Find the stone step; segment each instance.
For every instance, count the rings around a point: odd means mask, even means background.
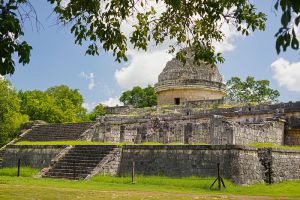
[[[74,176],[74,174],[73,170],[55,170],[51,171],[46,175],[49,176],[47,175],[52,176],[56,176],[54,175],[61,176]],[[80,170],[75,170],[75,175],[80,176],[78,175],[85,176],[89,175],[89,173],[90,172],[81,170],[79,171]]]
[[[111,151],[116,147],[114,146],[108,146],[86,145],[76,145],[69,150],[64,157],[62,157],[59,161],[51,163],[52,169],[51,167],[44,177],[59,178],[68,178],[73,179],[74,174],[74,166],[75,168],[75,176],[80,178],[84,178],[88,176],[92,171],[101,161]]]
[[[74,166],[72,165],[62,165],[56,166],[55,164],[55,169],[58,170],[65,170],[70,169],[74,170]],[[82,165],[75,165],[75,169],[78,170],[76,169],[81,170],[86,170],[90,171],[94,169],[96,167],[94,166],[89,166],[89,167]]]
[[[76,164],[82,164],[91,165],[99,163],[101,160],[102,159],[96,160],[74,160],[66,159],[68,160],[64,160],[58,163],[65,163],[63,164],[68,163],[69,165],[73,165],[74,161]]]
[[[68,160],[76,161],[79,160],[77,161],[83,160],[90,161],[102,159],[105,155],[91,157],[90,155],[89,157],[84,155],[82,156],[67,156],[63,159]]]
[[[94,154],[103,153],[108,153],[108,152],[113,150],[113,148],[107,149],[109,148],[101,149],[94,149],[92,146],[90,149],[86,148],[83,148],[74,150],[70,150],[69,153],[83,154],[88,153]],[[75,148],[81,148],[79,147],[75,146],[77,147]]]
[[[74,173],[74,169],[56,169],[54,170],[53,170],[49,173],[51,174],[55,174],[59,173],[64,174],[69,173],[73,174]],[[83,169],[79,169],[75,168],[75,174],[90,174],[88,173],[92,170]]]
[[[43,178],[52,178],[63,179],[67,179],[74,180],[74,176],[66,176],[60,175],[62,176],[56,175],[52,176],[48,175],[50,176],[43,176]],[[76,176],[75,175],[75,180],[78,180],[85,179],[87,176],[82,177]]]
[[[105,155],[111,151],[85,151],[77,152],[79,151],[73,152],[75,151],[71,151],[68,155],[73,156],[80,156],[93,157],[98,156],[98,157],[102,155]]]
[[[78,136],[82,134],[83,133],[75,134],[54,134],[47,132],[49,133],[41,134],[39,133],[35,134],[31,134],[27,136],[22,137],[25,138],[41,138],[46,136],[47,137],[52,138],[50,137],[55,138],[70,137]]]
[[[79,123],[59,124],[54,124],[40,125],[33,127],[31,131],[26,134],[25,136],[20,139],[20,141],[27,141],[25,140],[32,141],[45,141],[70,140],[74,140],[79,138],[81,134],[82,134],[91,127],[94,123],[95,122],[82,122],[84,123]]]
[[[73,179],[74,175],[73,173],[52,173],[54,174],[50,174],[43,177],[52,178],[60,178]],[[75,179],[82,179],[86,178],[89,174],[80,174],[76,173],[78,174],[75,173]]]
[[[99,163],[99,159],[98,161],[91,161],[87,162],[85,161],[81,162],[77,161],[79,162],[75,162],[75,165],[78,166],[82,166],[86,167],[93,166],[97,165]],[[53,166],[56,166],[54,167],[59,166],[57,167],[62,166],[72,166],[74,165],[74,162],[60,161],[62,162],[53,163]]]

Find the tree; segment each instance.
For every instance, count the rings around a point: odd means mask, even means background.
[[[77,121],[86,120],[86,114],[87,110],[86,109],[82,107],[82,105],[84,101],[83,96],[80,94],[78,89],[70,89],[68,86],[64,85],[58,85],[60,86],[55,86],[50,88],[46,90],[46,93],[55,98],[55,102],[58,107],[68,116],[66,116],[66,121],[73,122]]]
[[[94,107],[93,111],[90,113],[89,114],[89,119],[93,121],[95,121],[97,117],[102,116],[106,115],[105,114],[105,108],[102,104],[98,104],[98,105]]]
[[[63,111],[56,105],[55,98],[44,92],[42,91],[35,90],[31,91],[21,91],[18,93],[21,100],[21,112],[28,115],[30,120],[42,120],[51,123],[66,122],[65,117]]]
[[[269,87],[270,82],[267,80],[255,80],[254,77],[248,76],[244,82],[238,77],[233,77],[226,83],[227,87],[227,94],[229,99],[234,101],[248,103],[257,103],[270,102],[276,101],[276,100],[280,95],[279,91],[278,90],[274,90],[270,88]]]
[[[146,88],[142,89],[141,87],[137,86],[136,86],[132,88],[134,89],[123,92],[120,98],[120,101],[124,103],[124,105],[132,105],[132,106],[141,108],[144,107],[149,107],[157,105],[157,98],[155,94],[154,88],[152,86],[148,85]]]
[[[82,106],[83,100],[82,96],[77,89],[73,90],[68,87],[69,86],[62,85],[56,86],[50,88],[44,92],[36,90],[30,91],[19,91],[19,96],[21,100],[21,112],[28,115],[31,120],[43,120],[50,123],[77,122],[89,120],[86,114],[86,110]]]
[[[129,43],[136,49],[146,50],[149,44],[159,45],[167,41],[172,41],[168,52],[173,53],[177,47],[186,47],[193,48],[195,53],[194,58],[195,63],[203,60],[213,64],[224,61],[222,54],[215,52],[213,41],[221,41],[226,37],[221,27],[225,22],[243,34],[248,35],[249,31],[264,30],[267,18],[265,14],[257,11],[253,3],[249,0],[192,0],[188,1],[174,0],[158,0],[154,1],[144,0],[137,1],[131,0],[109,0],[105,1],[97,0],[72,0],[68,1],[60,0],[47,0],[53,5],[54,11],[58,16],[58,23],[71,25],[71,32],[75,38],[75,43],[82,45],[86,40],[89,44],[85,54],[94,55],[99,55],[99,49],[112,52],[118,62],[127,60],[126,54]],[[29,63],[31,47],[26,41],[21,42],[20,37],[24,35],[22,26],[28,17],[38,23],[35,11],[29,0],[0,0],[0,75],[13,74],[15,65],[12,55],[17,54],[19,58],[19,63],[25,64]],[[295,33],[295,26],[299,26],[300,18],[299,0],[276,0],[275,8],[278,12],[281,8],[282,14],[281,21],[282,25],[276,35],[276,48],[278,55],[281,50],[285,51],[290,46],[294,49],[299,49],[299,43]],[[126,35],[122,29],[123,24],[130,22],[132,30],[130,35]],[[179,51],[176,55],[177,59],[185,62],[186,51]]]
[[[0,78],[0,146],[4,145],[6,143],[12,139],[16,136],[16,133],[22,123],[28,121],[28,116],[20,114],[20,101],[18,97],[17,93],[9,81]]]
[[[17,55],[19,59],[18,62],[24,65],[29,63],[30,59],[30,52],[32,48],[26,41],[21,42],[20,37],[24,35],[22,28],[23,12],[21,11],[25,8],[20,8],[21,4],[28,5],[32,5],[28,1],[24,0],[7,0],[9,1],[0,0],[0,74],[3,75],[9,74],[13,74],[15,70],[15,63],[13,59],[13,55]],[[18,13],[20,13],[18,17]]]
[[[154,1],[144,0],[139,1],[129,0],[110,0],[106,1],[94,0],[71,0],[67,3],[62,0],[47,0],[54,6],[54,11],[58,16],[58,22],[71,25],[71,32],[75,37],[75,43],[82,45],[83,41],[88,41],[89,45],[86,54],[95,55],[99,55],[99,48],[108,51],[112,51],[117,61],[127,60],[126,53],[128,49],[128,44],[131,43],[134,48],[145,50],[150,43],[158,45],[163,43],[167,40],[173,42],[168,51],[174,52],[176,47],[185,46],[195,48],[195,61],[202,59],[212,63],[219,61],[223,61],[221,54],[215,54],[212,42],[223,40],[224,34],[220,26],[224,23],[230,23],[239,31],[247,35],[249,30],[264,30],[266,18],[265,14],[256,11],[254,5],[247,0],[216,0],[212,1],[202,0],[181,1],[179,0],[158,0]],[[2,48],[11,47],[4,55],[2,53],[0,60],[9,61],[8,64],[1,63],[1,74],[12,74],[14,71],[14,64],[12,57],[15,52],[20,56],[19,62],[25,64],[29,62],[29,58],[31,47],[26,43],[19,43],[24,45],[13,47],[23,34],[21,24],[26,20],[22,17],[29,12],[35,13],[31,5],[29,0],[0,0],[0,22],[2,25],[1,30],[0,43],[5,45]],[[126,35],[122,29],[122,25],[128,21],[132,21],[131,27],[132,31],[130,35]],[[176,54],[179,60],[185,61],[185,53],[182,51]],[[21,6],[28,7],[28,10],[23,11]],[[158,8],[165,8],[161,13]],[[10,43],[2,43],[7,40]]]
[[[276,49],[278,54],[279,54],[281,50],[286,51],[288,47],[290,47],[295,50],[299,50],[299,42],[296,35],[296,29],[298,28],[300,21],[300,1],[296,0],[276,0],[275,6],[274,6],[277,11],[281,8],[282,13],[281,20],[281,26],[275,36],[276,36]]]

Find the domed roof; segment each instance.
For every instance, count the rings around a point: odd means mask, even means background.
[[[189,57],[188,56],[185,65],[181,62],[174,58],[166,64],[166,66],[160,74],[158,78],[158,82],[170,81],[175,80],[173,81],[184,80],[201,80],[217,82],[222,82],[222,78],[219,72],[217,67],[206,63],[202,61],[197,65],[193,63],[193,58]]]
[[[191,51],[187,51],[186,59],[186,63],[184,64],[175,58],[174,58],[166,64],[166,66],[160,74],[158,78],[158,82],[155,86],[156,88],[162,86],[166,86],[166,85],[170,86],[172,85],[176,86],[185,85],[196,85],[200,86],[203,85],[215,87],[220,88],[225,88],[225,86],[222,82],[222,77],[218,70],[217,66],[209,64],[201,60],[198,65],[194,63],[193,55]]]

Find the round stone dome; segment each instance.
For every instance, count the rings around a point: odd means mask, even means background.
[[[211,65],[205,62],[201,61],[198,65],[194,64],[193,60],[193,56],[189,51],[186,57],[186,61],[185,65],[176,59],[175,58],[168,62],[163,70],[160,74],[158,78],[158,82],[155,86],[155,90],[158,97],[158,104],[179,104],[183,103],[187,101],[208,100],[213,100],[222,99],[226,94],[226,88],[222,81],[222,77],[218,70],[217,66]]]

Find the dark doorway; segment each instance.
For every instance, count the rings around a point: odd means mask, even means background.
[[[180,98],[175,98],[174,101],[175,105],[180,105]]]
[[[193,130],[192,123],[187,123],[184,127],[184,144],[188,144],[192,141],[189,140],[191,139]]]
[[[125,126],[120,126],[120,142],[124,142],[125,138]]]

